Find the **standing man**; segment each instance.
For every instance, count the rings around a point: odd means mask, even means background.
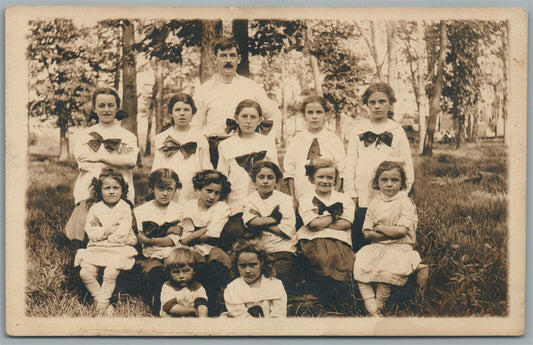
[[[234,118],[234,114],[237,104],[241,101],[247,99],[253,100],[260,104],[265,120],[270,120],[275,123],[269,135],[274,139],[281,119],[281,114],[276,104],[270,100],[262,87],[251,79],[236,74],[237,67],[241,60],[240,49],[233,38],[222,38],[214,44],[214,60],[217,71],[214,76],[203,84],[196,90],[193,98],[198,111],[191,122],[193,126],[202,130],[209,143],[211,162],[216,169],[218,161],[218,144],[229,136],[226,130],[226,118]]]

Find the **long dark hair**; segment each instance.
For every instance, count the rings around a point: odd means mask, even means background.
[[[218,171],[210,169],[206,169],[195,174],[192,180],[193,184],[195,190],[200,191],[203,187],[212,183],[215,184],[221,185],[221,192],[219,200],[223,202],[231,191],[231,184],[225,175]]]
[[[110,178],[118,182],[122,190],[121,199],[125,201],[132,207],[134,206],[131,203],[127,198],[128,192],[128,184],[125,180],[122,174],[117,170],[113,168],[103,168],[98,178],[93,178],[90,186],[91,190],[91,195],[87,201],[87,205],[89,206],[95,203],[99,202],[103,200],[102,193],[102,189],[103,179]]]

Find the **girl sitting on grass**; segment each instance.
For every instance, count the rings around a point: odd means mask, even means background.
[[[263,246],[273,261],[275,276],[283,281],[286,291],[292,293],[295,280],[294,266],[296,257],[296,246],[295,215],[292,197],[274,189],[283,176],[281,171],[275,163],[267,161],[259,161],[253,165],[251,176],[258,190],[246,197],[244,201],[243,220],[250,235],[259,237]]]
[[[194,280],[195,274],[198,270],[199,262],[199,255],[187,247],[175,248],[165,259],[164,264],[169,279],[162,287],[160,296],[161,306],[160,316],[164,317],[173,316],[190,316],[207,317],[208,315],[206,292],[201,284]]]
[[[136,207],[134,211],[138,232],[138,239],[142,246],[142,253],[145,258],[141,264],[141,271],[146,279],[146,287],[144,295],[155,316],[160,314],[160,300],[161,288],[167,277],[164,267],[164,260],[180,242],[183,229],[181,225],[181,212],[177,203],[173,201],[176,191],[182,187],[178,176],[174,170],[162,168],[156,170],[150,175],[148,183],[149,189],[146,203]]]
[[[206,289],[209,303],[209,316],[218,316],[220,312],[217,302],[217,296],[220,291],[229,282],[229,271],[231,267],[231,261],[228,255],[218,246],[222,230],[228,220],[230,210],[225,201],[231,190],[231,186],[225,175],[213,170],[205,170],[196,174],[192,180],[195,190],[199,193],[199,198],[190,200],[181,205],[183,232],[181,243],[192,248],[204,258],[206,263],[201,269],[198,275],[198,279]]]
[[[411,199],[404,193],[399,192],[405,190],[407,181],[406,174],[400,162],[385,161],[378,166],[373,182],[373,188],[380,191],[380,195],[371,202],[368,208],[363,226],[363,232],[366,239],[372,242],[357,252],[354,268],[354,277],[358,282],[359,289],[367,311],[372,316],[380,316],[391,291],[391,285],[403,286],[406,282],[409,275],[415,271],[421,260],[419,255],[413,248],[416,238],[417,215],[415,206]],[[375,293],[371,283],[377,283]]]
[[[339,306],[341,302],[339,298],[349,296],[348,283],[353,281],[353,267],[355,256],[352,249],[351,234],[350,228],[354,217],[354,203],[347,195],[334,190],[338,177],[338,171],[334,162],[324,158],[317,158],[305,168],[310,181],[315,185],[315,190],[302,196],[299,205],[299,210],[304,225],[297,231],[297,236],[302,253],[307,261],[309,270],[307,280],[312,293],[317,294],[320,302],[325,306]]]
[[[132,228],[132,206],[127,199],[128,191],[128,186],[121,173],[112,168],[105,168],[97,179],[93,180],[93,188],[94,197],[88,201],[93,203],[89,210],[85,230],[88,236],[89,241],[86,249],[79,249],[75,257],[74,266],[81,266],[80,276],[86,287],[96,303],[96,308],[99,315],[111,316],[114,310],[109,301],[115,288],[117,278],[120,270],[130,270],[134,264],[134,256],[138,254],[134,246],[137,240]],[[97,281],[100,268],[104,268],[102,284]]]
[[[233,262],[234,268],[239,277],[230,283],[224,291],[224,298],[227,310],[226,316],[241,318],[256,317],[273,318],[286,317],[287,307],[287,296],[281,281],[275,278],[271,277],[272,271],[272,265],[268,260],[266,252],[257,239],[255,240],[240,240],[234,245],[233,250],[234,257]]]

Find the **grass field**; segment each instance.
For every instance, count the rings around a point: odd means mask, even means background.
[[[485,143],[481,146],[471,147],[458,151],[450,147],[439,147],[432,158],[414,157],[416,178],[413,197],[418,209],[419,222],[416,247],[425,263],[431,268],[426,297],[416,303],[399,303],[392,306],[387,315],[403,316],[506,316],[508,307],[507,267],[507,160],[503,144]],[[92,316],[90,300],[76,269],[72,267],[75,250],[63,234],[62,230],[73,208],[72,187],[77,175],[77,168],[74,162],[60,164],[46,156],[31,155],[30,160],[29,186],[27,192],[27,217],[26,221],[27,257],[26,311],[29,316],[51,317],[56,316]],[[117,316],[129,317],[150,316],[136,289],[140,281],[139,272],[135,270],[123,272],[119,278],[120,291],[115,298]],[[329,316],[362,316],[361,304],[358,300],[355,307],[346,305],[332,311],[313,303],[289,302],[289,315],[304,317]],[[134,170],[137,196],[143,196],[151,162],[147,159],[143,168]],[[357,300],[356,289],[353,298]]]

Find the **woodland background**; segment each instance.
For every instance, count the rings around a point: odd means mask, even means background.
[[[298,104],[306,94],[313,91],[323,94],[333,106],[329,114],[328,126],[346,141],[354,121],[367,115],[360,96],[371,81],[384,80],[396,91],[395,120],[403,125],[411,141],[416,179],[412,197],[418,209],[419,222],[416,248],[431,271],[425,297],[419,300],[400,300],[387,311],[393,316],[504,316],[508,314],[507,141],[506,125],[509,103],[509,22],[472,20],[351,20],[175,20],[119,19],[95,21],[63,18],[34,18],[27,23],[28,100],[27,104],[28,128],[29,179],[26,208],[27,268],[26,311],[29,316],[90,316],[89,298],[72,263],[75,250],[61,232],[73,208],[72,187],[78,172],[70,145],[78,130],[87,126],[92,91],[99,85],[114,86],[122,96],[122,107],[131,116],[121,124],[137,134],[142,153],[134,175],[139,204],[144,194],[153,156],[151,138],[167,123],[166,104],[173,91],[191,92],[214,73],[212,43],[221,36],[235,36],[241,47],[242,62],[237,72],[256,80],[280,107],[283,121],[278,137],[279,154],[282,161],[286,143],[294,133],[305,128]],[[122,273],[115,302],[118,316],[149,316],[135,288],[139,283],[139,271]],[[327,311],[320,305],[294,300],[289,302],[289,315],[301,317],[364,316],[356,289],[352,289],[354,305]]]

